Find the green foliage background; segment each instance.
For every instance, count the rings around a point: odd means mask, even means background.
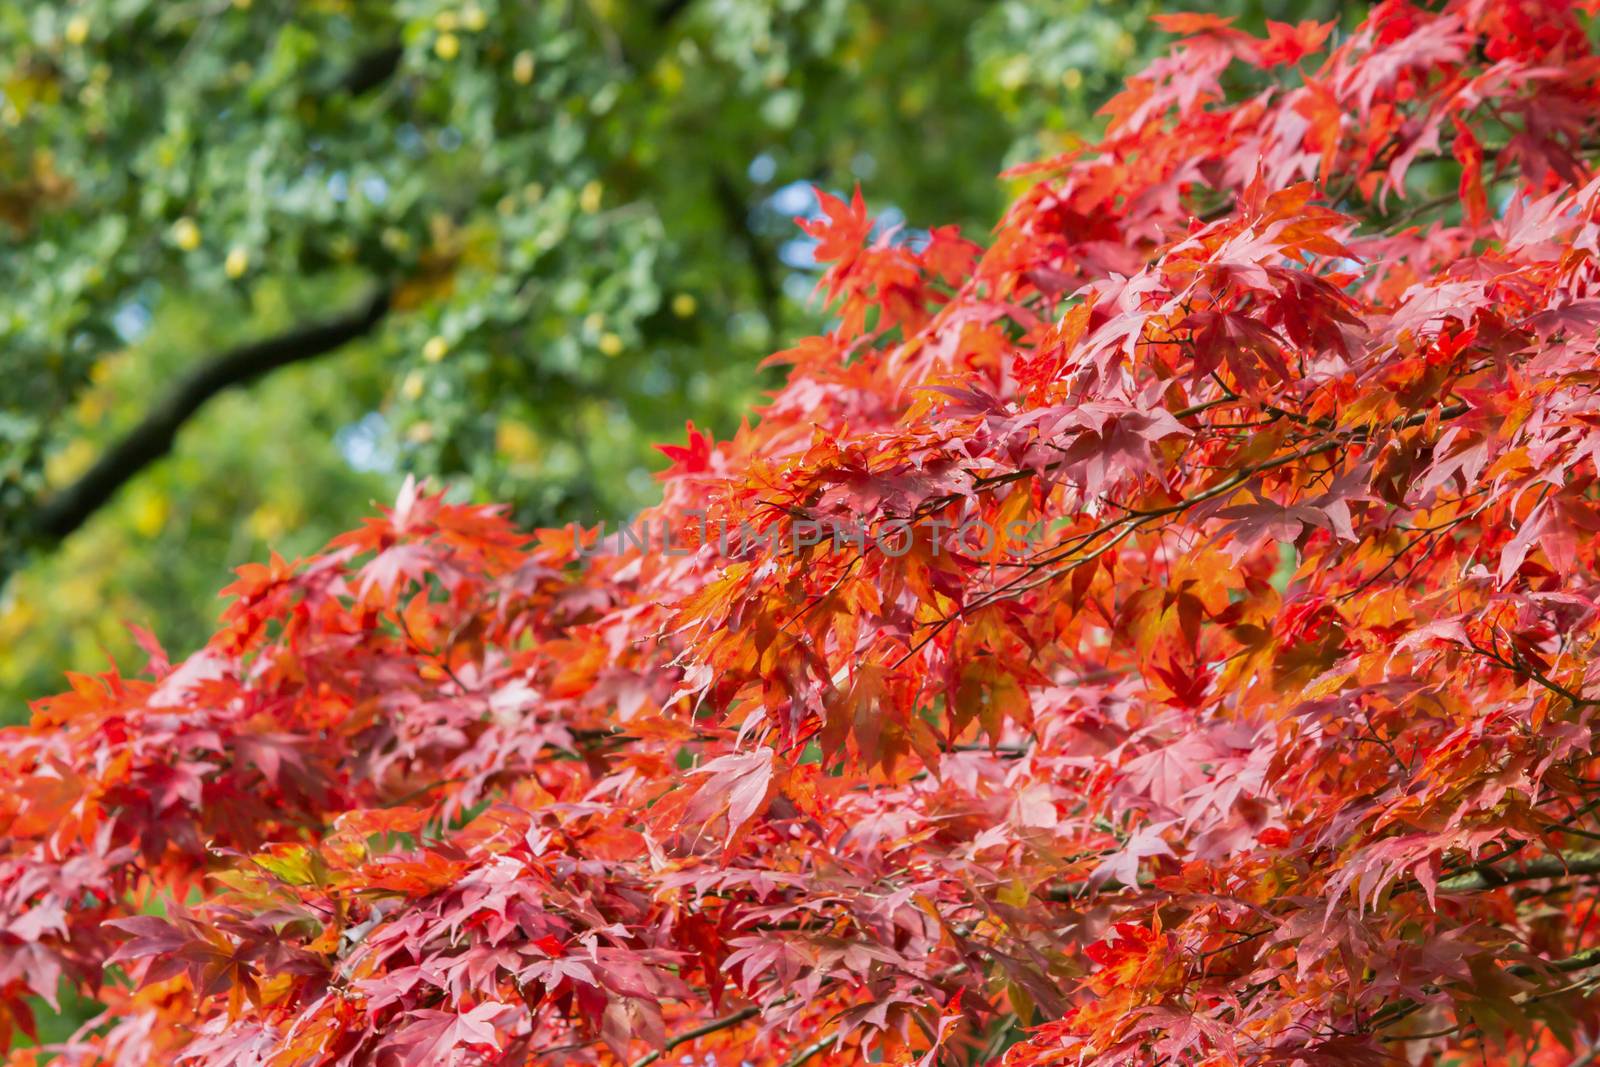
[[[21,718],[27,700],[59,688],[62,671],[136,664],[124,622],[141,622],[179,653],[201,642],[218,613],[214,592],[238,562],[310,551],[391,495],[406,470],[442,477],[469,496],[510,502],[527,525],[623,516],[653,493],[651,441],[681,439],[686,418],[726,435],[764,385],[756,360],[822,321],[791,215],[810,206],[803,182],[843,191],[860,182],[872,206],[916,227],[955,221],[981,237],[1009,192],[995,177],[1004,164],[1063,147],[1094,127],[1093,110],[1160,41],[1148,26],[1152,0],[924,0],[906,4],[843,0],[401,0],[87,0],[0,6],[0,527],[0,711],[0,721]],[[362,340],[218,397],[184,428],[171,455],[144,470],[77,532],[57,544],[36,529],[37,511],[141,417],[185,369],[232,346],[354,307],[378,288],[393,293],[393,310]],[[1232,3],[1247,23],[1322,15],[1305,4]]]

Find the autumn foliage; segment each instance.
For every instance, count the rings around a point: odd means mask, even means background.
[[[522,536],[498,516],[409,485],[395,506],[311,559],[243,568],[217,636],[178,665],[153,644],[141,677],[82,677],[0,738],[0,1008],[11,1032],[70,986],[106,1005],[60,1062],[192,1065],[662,1063],[1174,1064],[1585,1063],[1600,1035],[1600,755],[1600,482],[1600,71],[1586,11],[1547,0],[1467,0],[1432,11],[1388,0],[1351,33],[1308,22],[1253,37],[1203,14],[1165,20],[1183,39],[1112,101],[1102,141],[1022,169],[1030,183],[987,241],[876,230],[861,201],[826,198],[814,236],[838,328],[773,357],[792,366],[787,384],[734,439],[669,448],[663,503],[648,517],[694,550],[580,554],[572,530]],[[901,521],[915,539],[898,554],[846,540],[733,551],[702,539],[703,514],[759,530]],[[949,530],[1042,523],[1043,542],[975,547]],[[1415,192],[1416,168],[1460,174],[1443,198]]]

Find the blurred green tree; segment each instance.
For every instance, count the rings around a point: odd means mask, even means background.
[[[509,501],[526,524],[624,515],[652,492],[650,441],[680,438],[686,417],[728,433],[761,386],[755,360],[815,324],[808,251],[790,219],[813,208],[806,183],[865,190],[907,222],[961,220],[982,232],[1006,193],[993,177],[1003,163],[1060,147],[1090,125],[1093,108],[1151,43],[1148,0],[922,0],[914,5],[845,0],[300,0],[85,0],[0,6],[0,340],[6,361],[0,415],[0,690],[13,718],[23,698],[54,689],[63,668],[90,668],[129,649],[123,621],[141,622],[181,649],[209,630],[218,573],[274,546],[305,550],[350,524],[407,469],[442,477],[481,497]]]

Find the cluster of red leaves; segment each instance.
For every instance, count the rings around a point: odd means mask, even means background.
[[[788,384],[734,440],[677,447],[652,524],[691,550],[585,554],[568,530],[521,538],[489,508],[460,506],[409,487],[393,509],[311,560],[244,569],[219,635],[175,669],[152,643],[148,679],[82,678],[1,740],[0,989],[7,1032],[68,982],[107,1010],[57,1053],[68,1063],[199,1065],[878,1062],[1132,1065],[1587,1060],[1600,1034],[1600,851],[1600,657],[1600,177],[1600,71],[1585,10],[1547,0],[1459,0],[1437,12],[1386,0],[1350,35],[1309,23],[1254,38],[1206,15],[1168,20],[1186,38],[1113,100],[1101,142],[1026,169],[1034,178],[983,250],[950,232],[876,236],[862,205],[826,198],[815,236],[839,327],[774,358],[793,364]],[[1456,194],[1418,199],[1406,177],[1417,168],[1459,170]],[[1043,529],[1045,540],[974,545],[950,530]],[[734,549],[705,534],[705,519],[779,537]],[[891,552],[859,530],[895,523],[911,533]],[[803,521],[821,543],[781,535]]]

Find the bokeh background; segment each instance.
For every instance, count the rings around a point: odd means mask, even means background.
[[[1097,130],[1096,109],[1162,43],[1151,0],[555,0],[367,3],[360,0],[27,0],[0,6],[0,703],[0,722],[22,719],[28,701],[61,688],[64,671],[138,664],[126,623],[143,624],[178,654],[204,641],[221,609],[215,593],[239,562],[309,552],[392,496],[407,471],[443,479],[465,497],[508,502],[527,526],[624,517],[654,494],[652,441],[681,441],[687,419],[725,436],[772,382],[758,360],[823,324],[808,243],[792,221],[815,210],[814,185],[841,193],[859,184],[875,214],[904,232],[954,222],[980,241],[1011,192],[997,174],[1008,164],[1068,146]],[[123,439],[197,371],[260,341],[280,342],[295,358],[201,405],[164,455],[128,457]],[[1343,3],[1207,3],[1249,26],[1343,14]],[[64,521],[63,501],[81,500],[86,473],[123,459],[114,494]],[[304,344],[308,324],[342,324],[341,343]]]

